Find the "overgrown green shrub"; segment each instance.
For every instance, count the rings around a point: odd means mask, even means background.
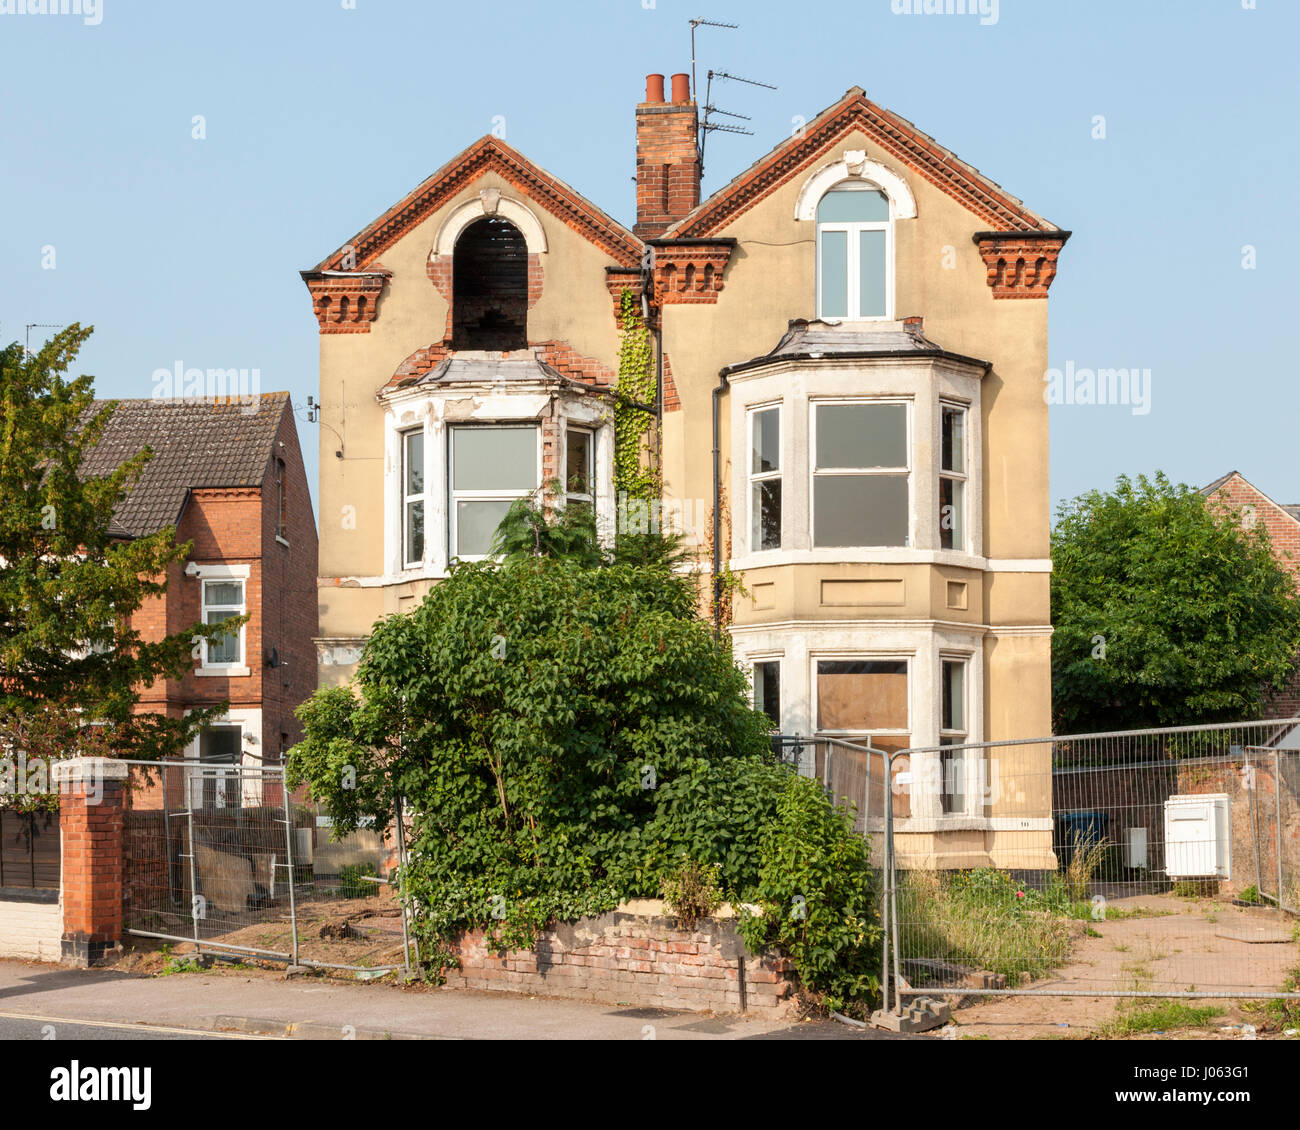
[[[343,866],[340,870],[339,895],[344,898],[354,899],[371,897],[379,892],[379,884],[367,881],[367,877],[377,877],[378,873],[374,865],[369,862]]]
[[[853,831],[851,814],[830,804],[819,782],[789,773],[776,806],[775,819],[763,826],[759,838],[761,859],[757,884],[748,901],[759,903],[761,916],[742,912],[739,926],[748,947],[757,950],[775,948],[792,958],[802,983],[835,1010],[865,1012],[879,990],[880,951],[879,896],[870,866],[868,842]]]

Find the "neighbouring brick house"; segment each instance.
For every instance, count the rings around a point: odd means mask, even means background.
[[[477,140],[303,276],[320,336],[321,460],[320,683],[346,684],[377,619],[413,608],[455,559],[482,559],[509,504],[558,479],[566,501],[591,506],[605,536],[629,518],[614,493],[613,387],[620,362],[620,299],[631,293],[653,333],[664,513],[680,517],[703,573],[740,572],[747,592],[732,599],[728,626],[737,658],[753,675],[755,701],[786,733],[870,740],[883,749],[921,748],[898,832],[900,853],[945,849],[950,865],[1054,868],[1050,790],[992,800],[983,758],[941,747],[1049,734],[1051,678],[1047,367],[1047,296],[1068,234],[856,86],[716,192],[701,200],[700,122],[688,75],[648,75],[645,100],[629,110],[627,172],[636,174],[635,222],[627,227],[496,136]]]
[[[1241,523],[1248,528],[1262,527],[1267,531],[1276,561],[1294,577],[1300,580],[1300,505],[1285,505],[1276,502],[1253,485],[1240,472],[1233,470],[1203,488],[1201,492],[1211,503],[1225,510],[1240,512]],[[1280,692],[1267,692],[1264,703],[1263,718],[1288,718],[1300,716],[1300,669]]]
[[[161,400],[121,400],[84,467],[89,474],[105,474],[147,446],[154,451],[141,476],[114,512],[114,523],[122,537],[143,536],[175,524],[177,542],[193,542],[188,558],[169,570],[165,595],[148,599],[131,621],[146,639],[156,639],[195,624],[247,613],[250,619],[235,637],[201,646],[193,670],[142,689],[138,709],[178,717],[191,710],[228,700],[228,714],[192,741],[184,756],[207,763],[279,764],[302,732],[293,712],[315,689],[317,531],[289,393],[262,394],[255,402],[184,403]],[[206,771],[209,792],[220,770]]]

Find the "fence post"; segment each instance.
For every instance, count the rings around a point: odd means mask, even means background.
[[[63,852],[61,886],[63,909],[61,957],[62,963],[85,969],[121,942],[123,922],[123,833],[128,765],[103,757],[69,759],[55,763],[52,775],[60,793],[60,827]]]

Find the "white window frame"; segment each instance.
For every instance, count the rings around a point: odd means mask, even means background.
[[[464,501],[512,501],[523,498],[536,497],[541,487],[543,429],[537,421],[492,421],[484,420],[466,424],[448,425],[446,450],[448,511],[447,534],[447,560],[478,561],[488,559],[490,554],[469,555],[456,553],[458,538],[457,503]],[[532,429],[536,439],[534,487],[522,490],[506,491],[457,490],[455,484],[455,445],[457,432],[473,428],[510,429]],[[426,528],[426,550],[428,543],[428,534]]]
[[[973,655],[966,653],[939,652],[938,704],[938,729],[941,747],[946,745],[967,746],[971,744],[972,694]],[[962,807],[943,812],[949,784],[944,752],[939,753],[940,789],[940,813],[946,817],[961,817],[969,814],[971,801],[970,756],[974,751],[964,748],[954,758],[956,766],[955,773],[961,773]],[[944,667],[950,664],[962,667],[962,730],[944,728],[945,689]]]
[[[240,790],[239,805],[243,807],[258,807],[263,803],[264,775],[260,773],[238,773],[235,767],[265,764],[258,752],[261,742],[262,708],[232,708],[224,716],[211,720],[209,726],[236,728],[240,729],[239,758],[236,764],[228,767],[219,765],[204,766],[200,760],[201,732],[194,735],[184,748],[185,771],[188,802],[192,807],[202,807],[204,781],[216,778],[219,782],[234,777]],[[233,803],[224,807],[235,807]]]
[[[785,705],[784,654],[761,654],[748,657],[750,684],[750,702],[753,709],[762,712],[762,707],[757,700],[757,692],[754,680],[755,668],[761,664],[774,665],[777,670],[778,714],[783,714]],[[783,719],[779,717],[774,721],[779,731],[783,723]]]
[[[937,481],[938,495],[936,509],[939,523],[936,528],[938,548],[943,549],[942,506],[942,484],[945,479],[959,484],[960,497],[961,540],[954,539],[954,543],[947,552],[968,552],[971,541],[969,515],[971,414],[969,405],[957,401],[941,399],[939,403],[939,431],[937,447],[938,460]],[[943,465],[943,438],[944,416],[948,411],[960,413],[963,419],[962,428],[962,467],[957,470],[946,470]]]
[[[597,478],[597,456],[598,428],[566,425],[564,436],[564,466],[562,483],[566,507],[571,502],[585,503],[591,507],[593,516],[595,515],[598,489]],[[572,432],[587,436],[587,466],[586,471],[588,487],[588,492],[571,492],[569,488],[570,476],[568,463],[569,455],[568,437]]]
[[[829,315],[832,320],[847,322],[875,322],[892,320],[894,316],[895,265],[894,258],[894,242],[895,202],[882,186],[859,180],[838,182],[823,193],[813,211],[814,219],[823,196],[835,191],[860,191],[877,192],[885,197],[889,213],[888,220],[863,222],[816,222],[816,309],[818,318],[823,318],[823,235],[827,232],[845,232],[847,245],[847,315]],[[883,231],[885,235],[885,309],[881,315],[861,315],[861,247],[860,232]]]
[[[747,445],[745,452],[747,502],[746,506],[749,549],[751,553],[774,553],[780,551],[786,543],[785,528],[786,503],[784,486],[785,454],[785,417],[783,401],[775,401],[751,406],[746,409],[746,431]],[[777,546],[764,549],[755,537],[754,487],[764,481],[777,481],[782,483],[782,512],[780,538]],[[759,413],[775,410],[777,414],[778,442],[778,469],[771,472],[753,472],[754,431]]]
[[[815,736],[836,737],[847,737],[904,736],[909,738],[909,743],[914,734],[913,721],[914,674],[917,660],[916,652],[899,652],[872,651],[868,652],[840,652],[814,653],[809,656],[810,666],[811,713],[810,722],[812,732]],[[906,698],[907,710],[906,729],[880,728],[872,730],[836,730],[822,729],[819,724],[820,712],[820,691],[818,666],[823,662],[902,662],[906,668],[907,690]]]
[[[428,560],[430,541],[429,516],[429,453],[430,441],[427,429],[421,426],[399,431],[400,540],[402,564],[405,569],[421,568]],[[419,503],[423,515],[424,541],[423,554],[419,558],[409,555],[407,514],[409,506]],[[422,453],[421,482],[424,489],[416,493],[408,493],[408,442],[415,434],[422,437],[421,447]]]
[[[809,411],[810,445],[808,455],[808,505],[809,545],[813,550],[860,549],[910,549],[916,546],[915,499],[915,477],[913,471],[913,423],[914,407],[912,398],[899,396],[881,396],[879,397],[823,398],[809,399]],[[818,477],[831,477],[879,475],[896,476],[900,474],[905,475],[907,484],[907,530],[902,546],[818,546],[816,527],[816,485]],[[904,448],[907,464],[901,467],[842,468],[819,468],[817,464],[817,425],[819,410],[823,407],[901,404],[905,409],[905,427]]]
[[[246,615],[248,610],[248,590],[249,570],[247,566],[224,567],[202,566],[199,572],[200,594],[200,620],[204,625],[208,624],[207,615],[209,610],[223,610],[239,608],[236,615],[241,616]],[[194,673],[200,676],[247,676],[252,673],[246,664],[245,637],[247,622],[238,629],[238,656],[237,661],[222,663],[212,661],[209,654],[209,641],[205,638],[201,641],[202,655],[201,665]],[[207,598],[207,586],[214,583],[221,584],[239,583],[241,587],[241,599],[239,605],[221,604],[209,604]]]

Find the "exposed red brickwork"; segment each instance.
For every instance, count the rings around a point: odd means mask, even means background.
[[[643,103],[638,106],[636,117],[637,154],[637,221],[633,229],[637,235],[644,238],[660,235],[672,224],[683,218],[699,204],[700,170],[698,146],[698,116],[695,102],[687,101],[668,103]]]
[[[598,360],[581,355],[566,342],[552,340],[539,343],[536,354],[538,358],[571,379],[585,384],[607,387],[616,382],[616,372]]]
[[[871,102],[860,88],[854,87],[843,98],[807,124],[802,133],[781,145],[715,194],[688,220],[671,227],[666,234],[675,237],[713,236],[734,219],[794,177],[805,175],[813,163],[825,160],[826,152],[841,144],[854,132],[864,132],[889,155],[957,200],[996,230],[1055,230],[1043,218],[905,120]]]
[[[673,377],[670,361],[668,355],[664,353],[663,360],[663,411],[673,411],[680,410],[682,406]]]
[[[622,330],[622,296],[625,291],[630,292],[639,307],[644,289],[643,277],[640,270],[626,270],[609,268],[606,272],[606,285],[612,300],[614,317],[619,329]],[[654,312],[652,307],[651,314],[653,320]]]
[[[532,950],[497,952],[486,946],[482,930],[465,934],[457,948],[462,967],[447,974],[448,985],[467,988],[535,993],[573,999],[718,1012],[739,1012],[742,1008],[739,967],[741,949],[732,920],[702,919],[694,930],[683,929],[676,919],[615,912],[543,931]],[[787,959],[744,957],[745,1011],[767,1017],[785,1017],[795,1014],[795,979]]]
[[[987,280],[995,299],[1025,299],[1046,298],[1057,271],[1057,261],[1066,239],[1061,236],[1042,236],[1013,233],[1006,235],[980,233],[974,238],[987,269]]]
[[[389,273],[357,275],[326,275],[320,272],[304,272],[303,276],[312,297],[313,307],[321,334],[350,333],[368,333],[377,312],[378,301],[390,277]]]
[[[232,708],[262,708],[259,752],[271,761],[298,738],[301,731],[292,711],[316,689],[316,657],[313,639],[318,633],[318,596],[315,583],[318,560],[318,540],[306,474],[291,407],[286,403],[261,487],[194,489],[177,528],[177,541],[193,543],[188,560],[199,564],[248,565],[244,597],[250,619],[244,629],[244,662],[250,674],[202,678],[191,672],[178,679],[160,680],[141,690],[136,710],[180,717],[187,710],[228,701]],[[147,641],[190,628],[201,620],[202,581],[185,575],[182,564],[169,569],[166,594],[147,599],[130,621]],[[277,540],[276,458],[283,459],[286,499],[284,544]],[[273,647],[282,665],[271,669],[267,660]]]
[[[415,351],[402,362],[384,387],[390,388],[409,378],[418,378],[427,374],[451,354],[450,345],[443,341]]]
[[[1243,524],[1261,526],[1267,531],[1275,559],[1300,582],[1300,522],[1236,471],[1206,489],[1209,505],[1221,511],[1240,511]],[[1300,716],[1300,670],[1296,671],[1283,690],[1277,692],[1266,688],[1264,716],[1268,718],[1287,718]]]
[[[345,245],[320,263],[315,271],[335,270],[352,254],[361,268],[369,267],[384,251],[486,172],[492,171],[580,235],[607,252],[616,263],[630,268],[639,264],[642,246],[634,235],[562,181],[550,175],[500,139],[487,135],[442,167]]]
[[[125,779],[93,775],[100,759],[84,759],[59,768],[70,776],[60,782],[60,829],[63,852],[61,890],[63,913],[62,957],[66,963],[86,967],[121,940],[123,907],[123,857],[121,848],[126,800]]]

